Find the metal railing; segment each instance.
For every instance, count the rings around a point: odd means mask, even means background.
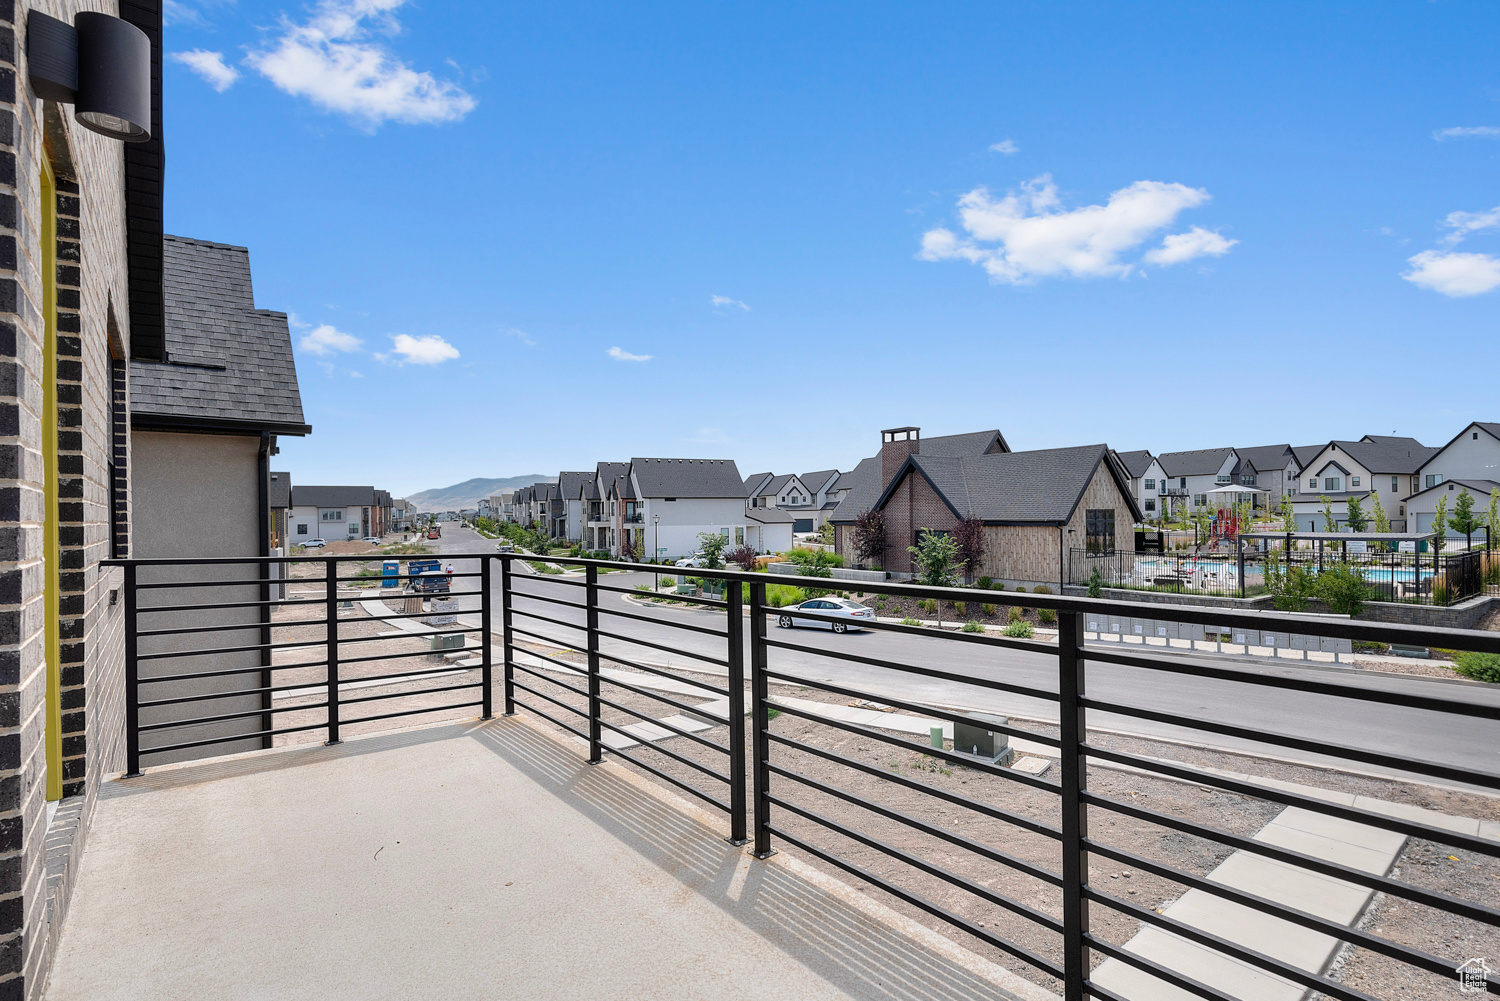
[[[1279,919],[1296,933],[1320,934],[1450,983],[1466,955],[1439,955],[1360,925],[1350,927],[1250,890],[1218,883],[1170,854],[1119,845],[1108,834],[1115,821],[1128,821],[1344,882],[1474,923],[1493,936],[1500,910],[1479,900],[1247,836],[1241,829],[1089,784],[1101,767],[1314,813],[1496,859],[1500,843],[1404,812],[1315,796],[1287,783],[1261,782],[1187,761],[1164,759],[1106,737],[1099,719],[1240,743],[1276,760],[1298,754],[1352,769],[1375,769],[1496,794],[1500,776],[1439,752],[1412,757],[1389,748],[1383,737],[1403,721],[1442,720],[1450,735],[1466,725],[1500,737],[1500,701],[1439,684],[1416,692],[1326,671],[1267,671],[1155,646],[1084,648],[1084,614],[1137,615],[1139,603],[872,582],[853,585],[869,596],[1008,605],[1057,614],[1056,642],[932,628],[887,620],[859,620],[872,642],[823,644],[768,630],[788,617],[768,601],[768,586],[805,584],[805,578],[697,568],[693,575],[725,582],[724,599],[671,594],[681,609],[666,609],[606,572],[648,570],[640,564],[558,557],[575,575],[512,573],[517,555],[444,556],[445,563],[478,560],[478,594],[483,698],[440,708],[480,707],[490,717],[490,625],[503,633],[503,712],[527,712],[581,739],[590,763],[614,756],[727,813],[729,839],[765,859],[787,845],[881,890],[896,901],[997,951],[1073,1001],[1088,997],[1127,1001],[1095,978],[1104,957],[1203,998],[1232,1001],[1234,996],[1132,950],[1102,929],[1106,911],[1138,928],[1156,928],[1334,999],[1371,1001],[1327,968],[1303,969],[1115,892],[1102,872],[1123,866]],[[1057,780],[1031,774],[770,692],[773,685],[821,694],[830,706],[870,703],[956,725],[973,723],[971,712],[951,707],[976,693],[1046,705],[1054,726],[985,721],[989,730],[1054,750]],[[144,755],[307,729],[264,725],[245,735],[140,747],[142,710],[225,696],[215,692],[141,701],[138,689],[169,680],[141,672],[148,638],[246,628],[235,623],[141,631],[135,620],[164,610],[139,605],[137,591],[185,595],[176,612],[246,607],[247,603],[203,602],[195,587],[245,587],[245,581],[140,580],[150,567],[269,561],[126,561],[128,727],[132,774]],[[1237,707],[1254,693],[1286,696],[1285,706],[1312,706],[1319,721],[1379,714],[1367,743],[1340,740],[1288,716],[1271,724],[1190,712],[1151,695],[1157,682],[1196,686],[1224,706]],[[1500,634],[1277,615],[1274,628],[1345,639],[1500,654]],[[296,707],[326,713],[327,738],[337,740],[344,697],[337,586],[316,599],[249,601],[248,607],[316,606],[322,613],[295,626],[325,625],[326,704]],[[891,747],[1016,791],[999,802],[894,770],[865,751]],[[1260,629],[1267,616],[1216,608],[1156,604],[1150,611],[1186,623]],[[249,696],[278,689],[259,668],[227,672],[254,678]],[[995,889],[983,874],[1014,873],[1029,889]],[[798,610],[799,623],[849,621],[823,612]],[[337,564],[366,557],[312,559],[337,583]],[[942,698],[912,694],[903,683],[944,686]],[[970,905],[990,908],[1005,920],[977,921]],[[215,722],[196,717],[145,732]],[[666,705],[678,715],[656,719],[646,706]],[[685,688],[723,701],[693,704]],[[492,597],[490,567],[499,560],[498,594]],[[1488,974],[1483,989],[1500,995],[1500,979]],[[267,640],[226,650],[260,650]]]

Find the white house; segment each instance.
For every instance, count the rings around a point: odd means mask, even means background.
[[[1128,475],[1132,494],[1146,519],[1152,520],[1162,516],[1167,506],[1161,502],[1161,493],[1167,486],[1166,474],[1159,460],[1147,449],[1115,453],[1118,459]]]
[[[1347,502],[1350,497],[1358,497],[1367,516],[1374,505],[1369,492],[1377,491],[1393,531],[1407,531],[1409,527],[1406,499],[1419,490],[1418,471],[1438,450],[1408,437],[1368,435],[1357,441],[1331,441],[1304,465],[1299,475],[1299,493],[1292,499],[1298,530],[1324,531],[1323,497],[1331,503],[1334,519],[1340,528],[1347,523]]]
[[[1253,478],[1253,482],[1244,485],[1252,485],[1266,492],[1263,496],[1265,505],[1274,510],[1279,507],[1284,496],[1296,496],[1299,491],[1299,478],[1302,466],[1293,447],[1288,444],[1235,448],[1242,464],[1239,474]]]
[[[744,483],[732,459],[706,459],[632,458],[625,481],[616,480],[616,500],[628,509],[619,531],[632,533],[629,541],[638,542],[648,558],[672,559],[690,555],[698,550],[700,533],[720,533],[727,539],[730,548],[747,544],[748,517]]]
[[[372,532],[372,509],[375,505],[376,491],[372,486],[293,486],[288,538],[292,545],[297,545],[318,537],[328,542],[363,538]]]
[[[563,538],[570,542],[581,542],[584,538],[587,500],[586,496],[589,492],[589,484],[595,479],[596,471],[564,471],[559,474],[558,487],[559,495],[563,505],[563,517],[560,522]]]
[[[793,547],[793,515],[776,508],[757,508],[746,508],[747,527],[745,543],[759,553],[784,553]]]
[[[1234,484],[1240,464],[1239,456],[1234,448],[1216,448],[1212,449],[1165,453],[1158,457],[1158,462],[1167,480],[1167,487],[1157,490],[1164,509],[1179,510],[1185,507],[1189,510],[1216,506],[1215,496],[1208,493],[1213,489]],[[1255,486],[1251,483],[1238,485]]]
[[[1420,489],[1424,491],[1448,480],[1460,478],[1475,481],[1500,481],[1500,423],[1473,422],[1445,445],[1440,448],[1419,468],[1418,475]]]
[[[1475,517],[1483,522],[1485,518],[1485,511],[1493,492],[1500,489],[1500,479],[1486,479],[1452,478],[1443,480],[1406,499],[1405,504],[1409,522],[1414,521],[1415,532],[1432,532],[1438,501],[1446,497],[1446,512],[1451,516],[1462,493],[1467,491],[1472,499]],[[1481,529],[1474,538],[1475,545],[1482,545],[1486,539]],[[1448,530],[1450,543],[1456,540],[1451,526]],[[1496,535],[1496,542],[1500,542],[1500,535]]]

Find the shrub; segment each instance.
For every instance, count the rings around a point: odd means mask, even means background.
[[[922,624],[921,620],[911,617],[906,617],[901,620],[903,625],[912,626],[921,626]]]
[[[967,602],[956,601],[952,603],[955,610],[960,617],[966,615],[967,609]]]
[[[1021,622],[1023,618],[1022,608],[1013,606],[1009,609],[1008,616],[1008,621],[1012,623]]]
[[[670,587],[674,587],[676,583],[675,577],[666,576],[661,578],[660,582],[663,586]]]
[[[917,606],[923,611],[933,613],[937,612],[937,599],[920,599]]]
[[[648,595],[654,593],[653,588],[648,584],[643,583],[635,585],[634,589],[635,591],[644,593]]]
[[[1032,588],[1032,593],[1039,594],[1049,594],[1053,593],[1050,587],[1046,585],[1038,585]]]
[[[1455,668],[1459,673],[1476,680],[1491,683],[1500,683],[1500,654],[1470,652],[1466,651],[1457,654],[1454,659]]]
[[[1005,586],[1003,581],[997,581],[993,582],[992,589],[998,591],[1005,591]]]
[[[976,621],[972,620],[967,620],[962,627],[962,631],[966,633],[981,633],[985,630],[982,625]]]
[[[1009,623],[1003,631],[1003,635],[1013,638],[1032,638],[1034,635],[1033,627],[1027,622],[1017,620]]]
[[[751,572],[756,569],[758,555],[753,548],[742,545],[729,551],[724,555],[727,561],[739,567],[744,571]]]
[[[991,589],[993,582],[991,577],[983,576],[976,581],[977,588],[985,590]]]
[[[1371,589],[1358,569],[1343,563],[1333,563],[1318,574],[1315,583],[1317,595],[1330,610],[1337,613],[1355,616],[1361,612],[1365,601],[1369,599]],[[1437,601],[1437,589],[1435,585],[1433,599]]]
[[[988,616],[994,616],[997,612],[997,605],[989,603],[982,604],[983,613]]]
[[[958,557],[958,543],[952,536],[923,529],[917,546],[907,547],[912,556],[918,582],[930,586],[951,586],[956,582],[954,570]]]
[[[1041,623],[1050,624],[1056,623],[1057,619],[1057,614],[1055,610],[1047,608],[1038,609],[1038,618]]]
[[[1087,590],[1087,595],[1092,598],[1098,598],[1102,596],[1102,578],[1097,567],[1094,567],[1088,581]]]
[[[1027,589],[1023,586],[1017,586],[1014,590],[1018,593],[1026,593]]]

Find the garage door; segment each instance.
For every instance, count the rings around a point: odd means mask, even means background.
[[[797,533],[809,533],[814,531],[814,524],[812,519],[798,519],[794,521],[793,531]]]

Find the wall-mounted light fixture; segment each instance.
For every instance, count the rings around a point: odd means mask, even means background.
[[[74,104],[74,116],[80,125],[107,137],[131,143],[151,139],[151,50],[149,38],[141,30],[119,18],[98,12],[79,12],[72,25],[32,9],[28,12],[27,47],[30,81],[35,94],[47,100]]]

